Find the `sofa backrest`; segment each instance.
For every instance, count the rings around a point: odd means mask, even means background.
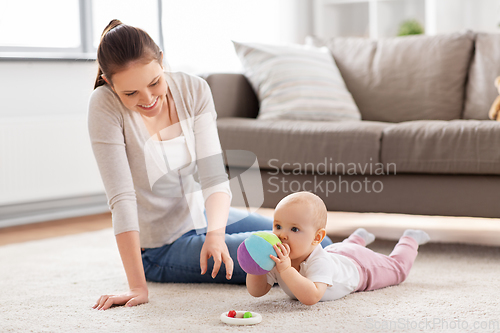
[[[420,35],[373,40],[362,38],[336,37],[327,40],[311,39],[316,46],[326,45],[331,51],[348,88],[360,110],[363,120],[391,122],[400,122],[414,120],[448,120],[461,118],[464,106],[465,85],[474,45],[474,33],[468,31],[457,33],[430,36]]]
[[[484,120],[488,119],[488,112],[492,104],[498,95],[498,91],[494,84],[494,79],[500,75],[500,33],[477,33],[476,37],[474,55],[469,71],[468,80],[466,88],[466,94],[465,107],[463,117],[465,119],[471,119]]]
[[[256,118],[259,110],[259,103],[256,95],[253,89],[247,79],[243,74],[219,73],[214,73],[202,77],[207,81],[211,89],[217,114],[219,118],[230,117],[235,117]]]

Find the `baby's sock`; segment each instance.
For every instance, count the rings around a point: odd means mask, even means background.
[[[358,228],[357,230],[352,233],[364,239],[365,243],[365,246],[370,244],[371,243],[375,240],[375,235],[374,235],[363,228]]]
[[[412,238],[416,240],[418,244],[418,245],[422,245],[428,242],[430,239],[429,235],[424,231],[422,230],[418,230],[408,229],[404,232],[403,236],[407,236]]]

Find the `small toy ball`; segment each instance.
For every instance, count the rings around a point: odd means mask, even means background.
[[[278,255],[272,246],[282,242],[280,240],[275,234],[269,232],[261,231],[254,233],[239,245],[237,252],[237,259],[241,267],[246,273],[254,275],[263,275],[270,271],[275,266],[275,262],[269,257],[271,254],[275,256]]]
[[[262,321],[262,317],[259,313],[246,311],[235,311],[233,310],[228,312],[222,313],[220,317],[221,321],[227,324],[232,325],[254,325],[259,323]],[[230,316],[230,312],[232,315],[232,312],[236,312],[234,317]]]

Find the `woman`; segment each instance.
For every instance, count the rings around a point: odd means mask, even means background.
[[[130,291],[120,295],[102,295],[93,307],[103,311],[114,304],[132,306],[148,302],[148,290],[146,281],[167,282],[213,282],[244,283],[246,274],[231,258],[236,258],[237,247],[252,231],[272,229],[272,221],[264,217],[230,208],[231,193],[228,179],[222,160],[222,154],[215,121],[216,114],[211,93],[207,83],[200,78],[182,73],[165,73],[163,67],[163,53],[145,31],[123,24],[117,20],[112,20],[102,34],[97,55],[99,69],[94,90],[89,103],[89,132],[95,157],[102,177],[111,211],[115,236],[127,277]]]

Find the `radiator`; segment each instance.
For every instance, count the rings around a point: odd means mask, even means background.
[[[48,216],[36,218],[30,210],[30,203],[38,211],[44,207],[44,201],[47,209],[55,210],[56,215],[60,218],[70,217],[62,212],[66,209],[74,212],[79,203],[87,207],[91,201],[99,207],[95,213],[103,211],[104,190],[97,166],[91,148],[88,133],[86,115],[53,115],[55,116],[28,117],[24,118],[10,117],[0,118],[0,226],[34,222],[38,220],[48,220]],[[80,208],[78,215],[83,213]]]

